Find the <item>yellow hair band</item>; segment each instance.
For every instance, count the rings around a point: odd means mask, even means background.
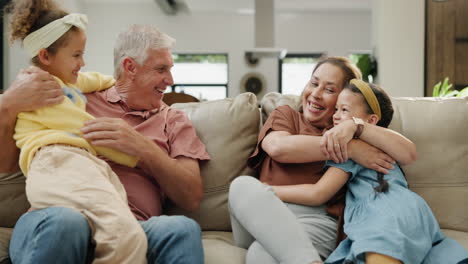
[[[365,82],[361,80],[355,79],[353,79],[349,82],[354,85],[360,90],[364,97],[367,102],[371,108],[374,114],[377,114],[378,117],[381,118],[381,111],[379,103],[376,96],[370,86]]]
[[[36,57],[41,49],[47,48],[57,40],[69,30],[73,25],[85,31],[88,21],[86,15],[73,13],[53,21],[39,29],[31,33],[24,38],[23,43],[24,48],[27,50],[31,58]]]

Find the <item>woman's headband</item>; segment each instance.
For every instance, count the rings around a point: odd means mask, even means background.
[[[360,90],[364,97],[367,102],[371,108],[374,114],[377,114],[378,117],[381,118],[381,111],[379,103],[375,94],[369,85],[365,82],[361,80],[355,79],[353,79],[349,82],[354,85]]]
[[[73,25],[85,31],[88,21],[86,15],[73,13],[53,21],[39,29],[31,33],[25,37],[23,41],[23,45],[29,54],[31,58],[36,57],[41,49],[47,48],[57,40],[69,30]]]

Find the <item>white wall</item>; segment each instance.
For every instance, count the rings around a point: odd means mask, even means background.
[[[330,55],[347,56],[352,50],[371,50],[371,11],[359,10],[351,10],[347,11],[320,11],[295,14],[291,13],[284,13],[277,16],[277,37],[276,42],[279,47],[285,47],[292,52],[326,52]]]
[[[390,1],[386,0],[373,0],[372,29],[372,42],[375,49],[378,61],[379,83],[393,96],[424,96],[424,67],[425,53],[424,49],[425,43],[425,0],[394,0]]]
[[[162,30],[178,40],[174,52],[223,52],[229,54],[229,97],[235,96],[240,93],[240,83],[242,78],[246,73],[259,72],[265,76],[267,91],[278,91],[278,63],[276,59],[270,58],[262,58],[257,66],[253,67],[248,66],[244,60],[244,51],[254,47],[254,15],[243,15],[232,13],[199,12],[188,15],[167,16],[163,14],[155,3],[113,3],[111,8],[106,4],[98,4],[87,1],[83,8],[89,19],[87,54],[87,68],[111,74],[113,70],[112,49],[115,38],[119,31],[132,23],[154,23]],[[371,49],[370,31],[371,15],[370,11],[318,11],[292,14],[282,13],[276,14],[276,21],[275,42],[277,47],[285,48],[292,52],[326,52],[331,55],[347,55],[350,50]]]
[[[326,52],[330,55],[346,55],[352,50],[366,50],[375,49],[379,64],[379,83],[394,96],[423,96],[424,78],[424,0],[373,0],[373,11],[358,10],[340,11],[321,10],[321,11],[293,13],[276,13],[275,43],[277,47],[286,48],[290,52]],[[254,19],[252,15],[243,15],[232,13],[195,12],[189,15],[165,16],[155,3],[117,1],[99,4],[90,1],[68,0],[65,4],[71,12],[85,12],[89,18],[88,41],[86,57],[87,65],[84,70],[97,70],[111,75],[113,71],[113,43],[118,32],[130,23],[154,23],[161,29],[177,39],[175,52],[225,52],[229,54],[229,97],[240,94],[240,82],[245,73],[260,72],[266,79],[267,91],[278,91],[278,63],[276,59],[262,58],[258,66],[250,67],[244,62],[244,50],[254,48]],[[5,51],[5,84],[9,83],[19,69],[27,65],[29,60],[18,45]]]

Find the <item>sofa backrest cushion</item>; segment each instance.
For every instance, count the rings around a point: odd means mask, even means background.
[[[251,93],[244,93],[234,98],[197,103],[173,104],[173,108],[180,109],[186,113],[193,123],[199,137],[206,146],[211,157],[210,161],[201,163],[201,174],[203,178],[204,190],[204,197],[201,203],[200,209],[194,212],[187,212],[175,207],[166,208],[170,214],[184,214],[196,220],[204,230],[231,231],[227,202],[229,186],[233,179],[241,175],[254,175],[253,171],[247,167],[246,161],[255,149],[260,125],[260,115],[257,101],[255,95]]]
[[[394,117],[390,127],[406,136],[416,144],[418,153],[418,159],[414,164],[403,167],[411,189],[423,197],[428,203],[439,221],[441,228],[468,231],[468,136],[468,98],[429,98],[392,98],[395,109]]]
[[[390,128],[403,134],[417,145],[418,159],[414,164],[403,166],[410,188],[421,196],[427,201],[437,218],[442,228],[464,231],[468,231],[468,180],[468,97],[462,98],[402,97],[392,99],[395,110],[394,116]],[[283,95],[276,93],[268,93],[261,101],[263,119],[278,106],[287,104],[296,109],[301,105],[299,96]]]
[[[30,206],[26,198],[25,191],[25,178],[21,172],[10,174],[6,174],[0,173],[0,227],[13,227],[20,216],[29,209]]]

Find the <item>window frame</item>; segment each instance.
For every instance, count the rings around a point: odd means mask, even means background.
[[[217,55],[221,55],[226,57],[227,73],[227,80],[225,84],[223,83],[212,83],[208,84],[204,83],[178,83],[174,82],[174,84],[170,86],[171,91],[169,92],[175,92],[176,87],[213,87],[218,86],[225,87],[225,98],[228,98],[229,90],[229,54],[227,53],[199,53],[193,52],[195,53],[181,52],[173,52],[173,55],[178,55],[185,56],[189,55],[206,56]],[[176,62],[173,63],[176,64]]]
[[[312,53],[287,53],[285,57],[283,58],[278,59],[278,92],[282,94],[282,80],[283,74],[282,72],[284,59],[291,58],[310,58],[319,59],[327,55],[326,54],[325,52],[314,52]]]

